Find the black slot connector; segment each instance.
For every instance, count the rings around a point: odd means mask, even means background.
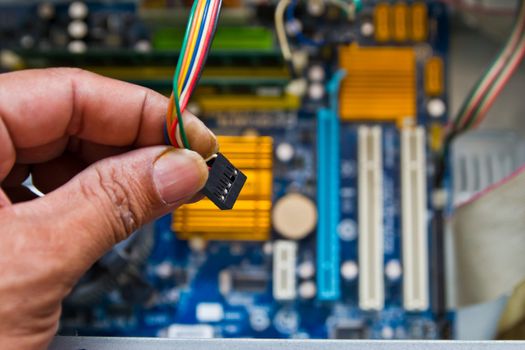
[[[232,209],[246,181],[247,177],[238,169],[221,153],[217,153],[216,157],[210,159],[207,163],[209,167],[209,176],[204,188],[200,191],[213,202],[218,207],[222,210]]]

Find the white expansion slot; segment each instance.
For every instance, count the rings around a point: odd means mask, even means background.
[[[428,239],[427,218],[427,194],[425,144],[425,131],[421,126],[414,129],[402,129],[401,134],[401,191],[402,213],[402,256],[404,269],[403,280],[403,307],[409,311],[418,311],[428,309],[429,305]]]
[[[273,257],[273,295],[276,300],[291,300],[296,298],[296,265],[297,243],[292,241],[279,240],[274,242]]]
[[[383,202],[383,175],[382,152],[382,132],[379,126],[373,127],[359,127],[358,132],[358,220],[359,234],[358,238],[359,252],[359,308],[366,310],[381,310],[384,306],[384,280],[383,269],[384,261]]]

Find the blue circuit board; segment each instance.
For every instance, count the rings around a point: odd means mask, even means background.
[[[363,310],[359,305],[359,278],[343,279],[338,275],[341,263],[359,261],[358,149],[359,128],[364,125],[381,127],[381,147],[383,208],[383,264],[402,264],[401,220],[401,137],[399,129],[394,123],[340,122],[336,106],[327,98],[321,106],[305,99],[302,109],[296,112],[276,112],[272,115],[251,113],[239,114],[219,113],[206,121],[219,134],[239,135],[246,129],[255,129],[259,135],[272,136],[274,145],[286,142],[294,147],[295,162],[284,164],[275,159],[273,171],[273,203],[292,191],[298,191],[317,202],[320,218],[318,230],[298,242],[297,263],[310,262],[319,267],[327,261],[328,276],[310,278],[318,287],[318,297],[309,299],[298,298],[288,301],[276,301],[272,292],[272,257],[271,242],[229,242],[209,241],[204,249],[196,249],[186,240],[180,240],[171,228],[171,216],[164,217],[154,224],[152,246],[135,277],[141,281],[143,287],[130,282],[126,288],[149,289],[148,299],[132,303],[121,288],[108,288],[107,293],[96,301],[72,306],[66,303],[61,328],[61,334],[128,336],[168,336],[254,338],[316,338],[437,339],[443,336],[437,316],[431,307],[418,311],[407,311],[403,306],[403,276],[384,278],[384,306],[379,310]],[[430,22],[436,27],[428,41],[420,47],[421,51],[428,50],[445,61],[448,48],[448,28],[446,8],[438,2],[427,1]],[[423,90],[424,60],[417,58],[417,124],[427,130],[431,123],[445,124],[447,118],[446,113],[440,117],[430,116],[426,108],[428,99]],[[221,292],[221,274],[224,270],[244,276],[245,286]],[[427,198],[431,198],[432,152],[426,147]],[[336,63],[326,63],[325,68],[330,81],[339,73]],[[357,30],[357,41],[366,46],[380,45],[369,38],[361,37]],[[203,321],[198,312],[199,307],[203,307],[216,316]],[[428,217],[428,232],[431,230],[432,209],[429,201],[424,204]],[[364,2],[365,10],[372,11],[379,1]],[[272,232],[272,240],[280,239],[278,232]],[[446,89],[440,98],[446,101]],[[193,330],[184,326],[194,326]]]
[[[401,304],[401,279],[385,282],[385,307],[381,312],[361,311],[358,306],[358,279],[341,283],[341,299],[335,303],[315,300],[297,300],[293,302],[278,302],[273,299],[270,279],[272,266],[271,255],[265,253],[264,243],[210,242],[204,251],[197,253],[189,247],[188,241],[179,240],[170,228],[171,220],[169,216],[158,221],[155,225],[155,244],[145,266],[146,279],[158,293],[153,307],[131,306],[116,292],[109,295],[103,303],[89,306],[89,324],[69,319],[62,325],[86,335],[159,336],[169,326],[175,324],[198,324],[196,309],[199,303],[216,303],[222,306],[224,316],[219,322],[206,323],[213,326],[215,337],[287,338],[291,337],[314,338],[331,338],[338,321],[343,320],[352,324],[356,338],[416,338],[435,339],[440,336],[431,311],[412,313],[405,312]],[[385,264],[392,260],[401,261],[400,236],[400,216],[398,199],[399,165],[399,133],[395,125],[383,126],[384,168],[384,217],[385,233],[384,254]],[[287,171],[276,175],[274,186],[276,200],[292,187],[302,188],[312,196],[315,191],[315,167],[309,156],[314,150],[314,145],[302,144],[297,141],[301,136],[301,129],[310,130],[313,126],[311,121],[293,118],[298,125],[290,124],[290,130],[270,131],[276,142],[280,140],[293,140],[298,153],[305,156],[305,163],[300,170]],[[341,222],[352,227],[357,225],[356,161],[357,125],[342,125],[340,132],[341,144]],[[221,271],[227,269],[241,271],[247,274],[264,274],[266,283],[262,288],[256,291],[240,291],[224,296],[219,289],[219,276]],[[349,237],[340,241],[340,261],[357,261],[357,238],[350,233]],[[317,243],[314,234],[299,243],[299,262],[313,259],[316,253]],[[158,270],[167,266],[185,271],[188,281],[179,286],[171,275],[165,279],[159,277]],[[258,330],[256,323],[269,324],[266,328]]]

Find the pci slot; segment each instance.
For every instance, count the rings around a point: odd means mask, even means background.
[[[359,281],[359,307],[364,310],[381,310],[384,306],[383,247],[384,238],[383,225],[383,176],[382,153],[382,132],[379,126],[372,127],[359,127],[358,132],[358,216],[359,232],[358,247],[360,276]]]
[[[425,150],[425,130],[421,127],[413,129],[405,129],[401,131],[401,184],[402,216],[402,245],[404,273],[403,282],[403,307],[409,311],[419,311],[429,309],[428,241],[427,226],[426,163]]]
[[[296,298],[296,265],[297,243],[293,241],[278,240],[274,243],[273,258],[273,296],[275,300],[292,300]]]
[[[317,163],[318,189],[317,193],[318,207],[317,252],[317,276],[318,300],[329,301],[340,300],[340,270],[339,241],[337,230],[340,216],[339,181],[340,158],[339,151],[339,119],[335,113],[329,110],[322,109],[318,112],[317,139]]]

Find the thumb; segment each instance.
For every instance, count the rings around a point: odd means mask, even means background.
[[[74,275],[83,273],[86,269],[115,244],[124,239],[137,228],[161,215],[165,214],[192,198],[205,184],[208,174],[207,166],[202,157],[196,153],[188,150],[163,147],[150,147],[133,151],[119,156],[107,158],[94,164],[79,174],[65,185],[44,197],[26,204],[18,206],[19,210],[30,210],[33,223],[38,222],[39,231],[52,232],[46,236],[54,242],[50,245],[60,251],[61,261],[74,262]],[[48,218],[56,218],[52,222]]]

